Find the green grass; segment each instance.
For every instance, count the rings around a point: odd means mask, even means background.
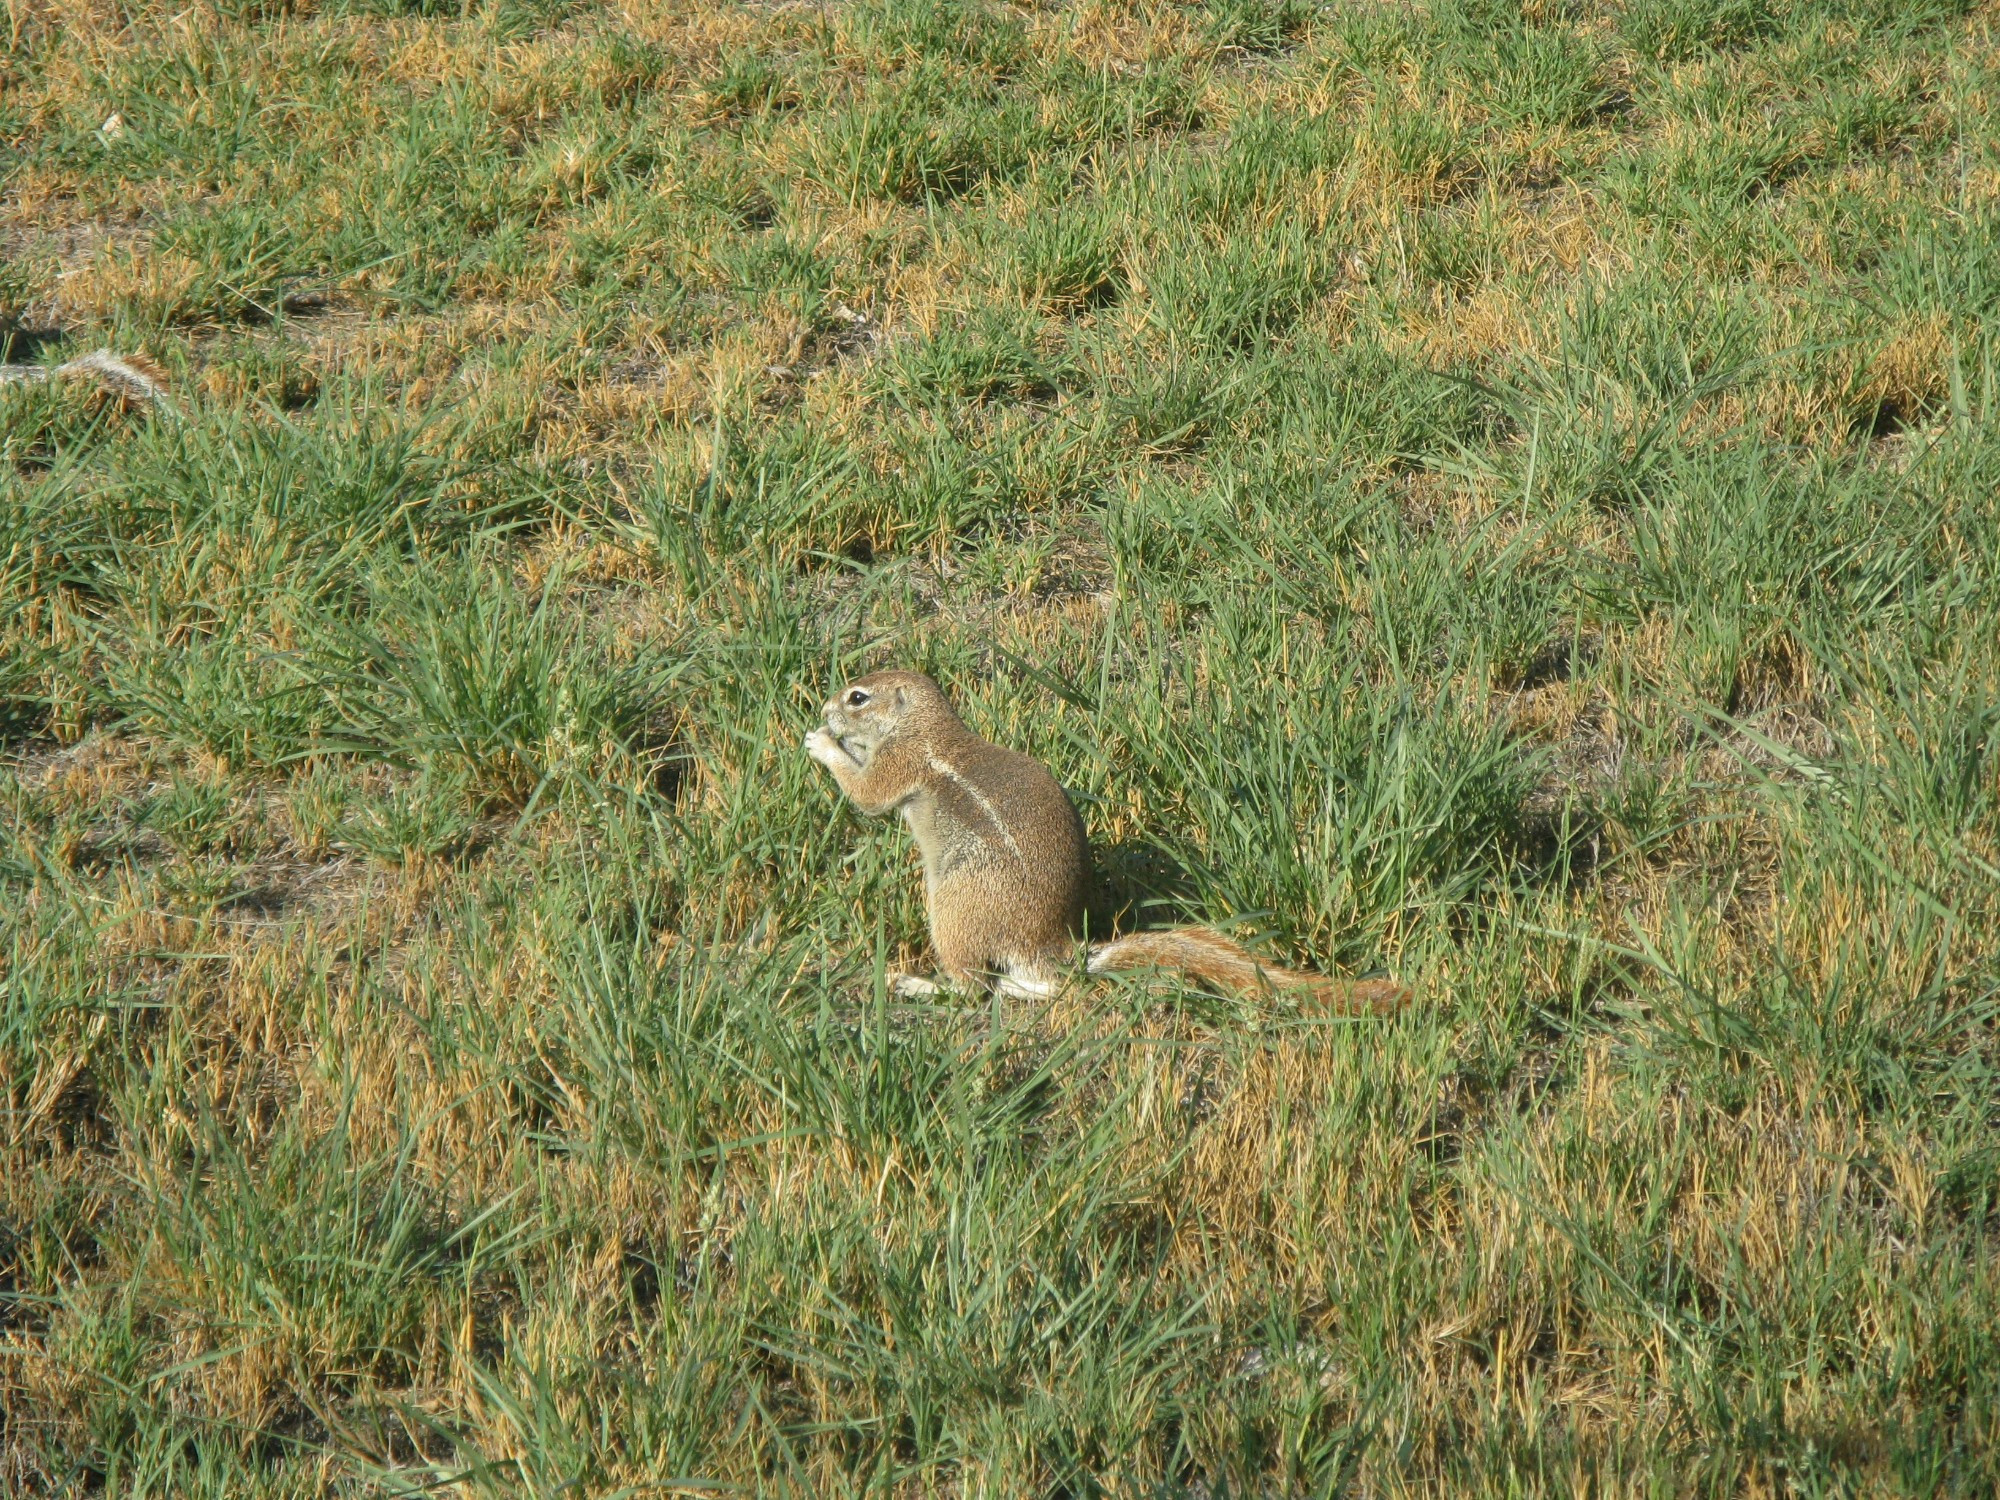
[[[2000,1484],[2000,151],[1992,9],[1956,0],[1244,0],[1228,4],[241,3],[11,2],[0,69],[0,353],[44,362],[106,344],[168,368],[173,409],[129,412],[75,385],[0,391],[0,1491],[63,1494],[1881,1495],[1985,1494]],[[985,734],[1048,760],[1085,810],[1100,864],[1092,922],[1221,924],[1286,960],[1412,980],[1408,1014],[1361,1021],[1114,981],[1043,1007],[890,1004],[883,975],[924,950],[918,874],[900,830],[854,817],[798,745],[832,684],[889,663],[932,670]]]

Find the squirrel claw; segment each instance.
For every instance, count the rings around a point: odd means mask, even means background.
[[[860,769],[860,763],[846,747],[827,728],[821,727],[809,732],[804,741],[804,748],[811,758],[831,770],[845,770],[851,772]]]

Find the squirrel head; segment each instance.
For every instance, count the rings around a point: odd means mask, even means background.
[[[920,737],[935,739],[963,727],[935,680],[921,673],[901,670],[875,672],[850,682],[825,703],[826,728],[857,762],[865,767],[881,747],[906,729],[917,731]]]

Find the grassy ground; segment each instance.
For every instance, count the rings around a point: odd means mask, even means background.
[[[0,1490],[15,1493],[642,1495],[732,1489],[923,1494],[1939,1494],[2000,1484],[2000,78],[1993,9],[1947,0],[1235,0],[1222,4],[698,4],[664,0],[6,0],[0,64],[0,340],[13,360],[141,348],[174,377],[172,413],[126,412],[74,385],[0,392]],[[922,958],[922,908],[906,839],[843,808],[797,744],[831,684],[886,663],[931,669],[990,736],[1048,759],[1085,809],[1102,865],[1096,922],[1211,921],[1321,968],[1407,975],[1421,997],[1406,1017],[1355,1022],[1132,983],[1033,1008],[886,1003],[884,968]]]

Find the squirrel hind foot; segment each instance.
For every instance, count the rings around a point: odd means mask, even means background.
[[[1017,1000],[1046,1000],[1054,997],[1061,985],[1057,979],[1045,975],[1017,972],[1004,972],[994,977],[993,990],[1003,998]]]

